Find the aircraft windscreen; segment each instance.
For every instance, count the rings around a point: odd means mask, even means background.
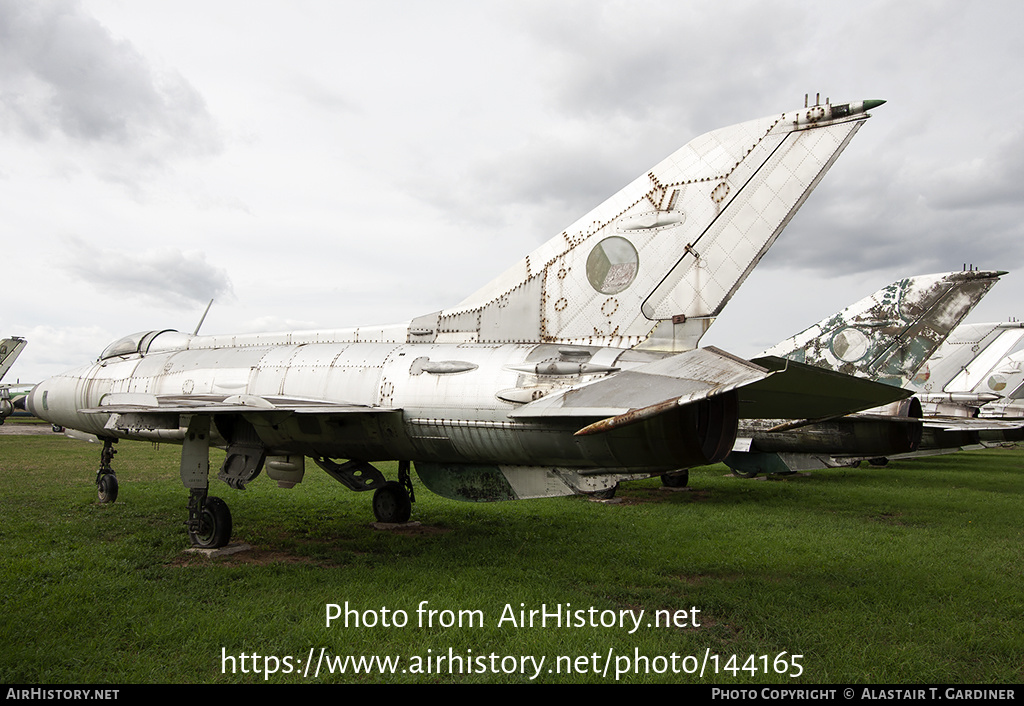
[[[164,331],[153,332],[153,335],[143,342],[140,348],[141,352],[146,353],[151,353],[164,352],[172,350],[180,350],[186,348],[192,336],[173,330],[162,330]]]

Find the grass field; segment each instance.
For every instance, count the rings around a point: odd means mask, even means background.
[[[414,530],[373,530],[369,493],[351,493],[310,464],[303,484],[283,491],[263,475],[241,493],[213,480],[211,492],[229,501],[237,540],[251,544],[254,550],[214,560],[185,552],[186,494],[178,477],[178,446],[122,442],[114,462],[121,493],[115,505],[98,505],[93,481],[101,447],[56,436],[0,436],[2,639],[0,683],[131,683],[260,682],[278,661],[269,682],[525,682],[598,682],[833,683],[1018,683],[1024,680],[1024,521],[1024,450],[995,449],[859,469],[829,470],[778,482],[729,477],[724,466],[692,470],[689,491],[665,491],[656,479],[622,486],[614,505],[573,498],[477,505],[445,501],[418,485]],[[346,673],[325,673],[324,656],[394,656],[393,669],[346,663]],[[573,625],[520,625],[519,610],[572,611]],[[373,626],[325,622],[326,605],[346,603]],[[655,626],[655,610],[677,616],[680,625]],[[417,609],[425,600],[435,623],[421,626]],[[499,622],[508,605],[518,620]]]

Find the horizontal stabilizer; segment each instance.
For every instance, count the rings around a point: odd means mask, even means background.
[[[762,380],[746,386],[740,392],[740,417],[752,419],[823,419],[840,416],[894,402],[909,397],[912,393],[903,389],[771,356],[755,358],[752,362],[771,371],[771,375]]]
[[[1000,431],[1020,429],[1024,426],[1024,421],[1015,421],[986,418],[929,417],[924,420],[924,426],[933,429],[940,429],[944,431]]]
[[[509,415],[515,418],[558,417],[608,417],[657,408],[661,411],[724,393],[763,378],[769,373],[761,367],[712,347],[708,347],[675,355],[603,378],[569,390],[562,394],[552,394],[523,406]],[[637,421],[650,415],[633,417],[632,421]]]

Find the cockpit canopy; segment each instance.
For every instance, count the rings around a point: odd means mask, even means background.
[[[170,329],[134,333],[124,337],[110,344],[100,355],[99,360],[106,360],[111,358],[128,356],[182,349],[186,348],[192,336]]]

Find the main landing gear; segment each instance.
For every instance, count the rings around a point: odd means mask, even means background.
[[[748,468],[742,469],[732,468],[731,471],[734,476],[748,479],[757,477],[762,470],[758,467]]]
[[[103,503],[115,503],[118,493],[118,482],[111,465],[112,460],[117,451],[112,447],[116,440],[105,438],[103,450],[101,452],[101,461],[96,479],[98,502]]]
[[[188,535],[193,546],[201,548],[218,548],[229,544],[233,528],[231,514],[226,503],[220,498],[208,496],[209,458],[211,419],[205,415],[193,415],[189,421],[182,447],[181,476],[183,484],[189,491],[189,504]],[[351,489],[359,491],[374,490],[373,510],[378,522],[405,523],[411,515],[411,503],[415,500],[411,481],[409,460],[399,462],[399,481],[387,481],[381,472],[367,462],[355,460],[340,464],[324,457],[313,457],[314,462],[334,478]],[[241,433],[242,441],[230,447],[220,477],[234,487],[242,489],[246,483],[258,474],[266,454],[261,445]]]
[[[388,481],[374,492],[372,504],[374,514],[377,521],[385,523],[403,523],[408,521],[411,515],[411,502],[407,493],[400,483],[395,481]]]
[[[662,474],[661,479],[663,486],[671,488],[679,488],[686,487],[688,483],[688,469],[681,469],[681,470],[669,473]]]
[[[372,505],[374,514],[378,522],[387,523],[404,523],[408,521],[411,515],[411,504],[414,500],[414,493],[411,480],[409,461],[399,461],[399,481],[388,481],[374,492]]]
[[[388,481],[380,471],[365,461],[352,460],[339,464],[325,457],[313,457],[314,462],[331,476],[350,489],[359,492],[374,490],[372,505],[377,522],[401,524],[408,521],[411,515],[411,505],[415,499],[410,473],[410,461],[399,461],[399,481]]]

